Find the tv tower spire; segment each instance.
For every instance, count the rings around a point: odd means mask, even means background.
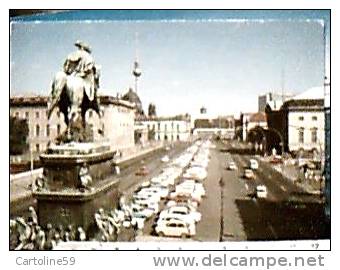
[[[132,73],[135,78],[135,91],[137,94],[138,86],[138,79],[141,75],[142,73],[139,65],[138,56],[138,32],[136,32],[135,35],[135,47],[136,45],[135,58],[134,65]]]

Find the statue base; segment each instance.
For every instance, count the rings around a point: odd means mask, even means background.
[[[71,223],[74,228],[80,226],[87,232],[91,231],[91,227],[95,225],[94,214],[101,208],[109,210],[115,208],[119,200],[118,187],[119,181],[114,177],[113,172],[114,165],[113,160],[115,153],[111,151],[109,146],[103,143],[69,143],[58,146],[51,146],[45,154],[39,155],[43,165],[43,175],[39,183],[36,183],[33,194],[37,201],[37,210],[40,226],[45,227],[49,222],[55,227],[60,225],[67,226]]]

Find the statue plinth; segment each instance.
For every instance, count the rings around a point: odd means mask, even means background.
[[[108,209],[114,208],[118,202],[118,181],[113,174],[113,160],[115,152],[111,151],[109,145],[102,143],[67,143],[67,144],[50,147],[45,154],[40,155],[44,170],[42,178],[33,192],[34,197],[37,199],[37,203],[39,222],[43,227],[50,223],[55,226],[61,224],[64,226],[71,224],[74,226],[81,226],[85,231],[89,231],[94,224],[94,214],[99,208]]]

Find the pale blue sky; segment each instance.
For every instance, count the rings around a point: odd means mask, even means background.
[[[156,103],[158,115],[185,113],[193,114],[203,105],[207,107],[209,113],[222,115],[257,110],[257,96],[269,90],[281,91],[282,83],[282,70],[284,69],[284,84],[287,91],[298,93],[314,86],[322,86],[324,73],[324,51],[323,28],[319,22],[311,21],[288,21],[283,19],[276,21],[252,21],[224,22],[220,21],[204,22],[200,21],[194,22],[118,21],[90,23],[70,22],[17,22],[12,24],[11,39],[11,95],[28,93],[48,94],[50,81],[55,73],[62,68],[62,64],[67,54],[74,50],[73,42],[79,38],[89,43],[93,49],[93,55],[97,63],[102,66],[101,87],[105,92],[114,95],[118,92],[123,93],[134,84],[131,72],[136,51],[135,32],[139,34],[138,53],[142,70],[138,92],[146,109],[149,102]]]

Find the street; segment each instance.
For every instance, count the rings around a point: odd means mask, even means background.
[[[327,226],[323,221],[324,207],[318,196],[307,194],[300,188],[272,168],[269,164],[259,161],[259,168],[255,171],[255,180],[247,180],[242,177],[243,171],[252,156],[248,154],[242,154],[243,146],[233,142],[232,144],[237,147],[237,151],[228,143],[216,142],[216,148],[212,148],[210,152],[211,159],[208,168],[208,176],[205,182],[206,195],[198,209],[202,216],[202,220],[197,224],[196,235],[192,240],[201,241],[220,241],[271,240],[314,239],[323,239],[329,237]],[[267,189],[267,198],[251,198],[251,194],[257,185],[265,185]],[[152,226],[155,219],[151,218],[147,223],[143,231],[143,235],[153,235]],[[237,164],[238,170],[234,171],[226,170],[227,163],[232,160]],[[161,210],[164,206],[164,202],[161,202]]]
[[[192,239],[196,241],[233,241],[258,240],[322,239],[329,237],[328,227],[323,221],[324,207],[318,196],[307,194],[299,187],[272,168],[270,164],[263,162],[258,157],[259,167],[255,172],[255,179],[248,180],[243,178],[243,171],[248,165],[250,159],[254,158],[247,150],[244,145],[234,141],[228,142],[218,141],[214,143],[215,147],[210,149],[210,161],[207,169],[208,175],[204,183],[207,195],[197,209],[202,215],[202,220],[196,225],[196,234]],[[184,151],[189,144],[181,142],[168,150],[163,149],[132,162],[117,176],[120,180],[119,191],[130,199],[134,190],[144,182],[159,174],[166,165],[160,158],[167,154],[171,160]],[[21,202],[11,211],[11,215],[24,215],[30,203],[34,205],[33,198]],[[267,197],[254,199],[250,196],[258,185],[265,185],[267,189]],[[154,215],[147,221],[143,230],[143,235],[154,235],[153,226],[156,219]],[[145,166],[149,172],[146,176],[137,176],[136,172],[141,166]],[[232,161],[236,162],[238,170],[227,170],[227,164]],[[164,201],[160,201],[160,209],[164,209]]]

